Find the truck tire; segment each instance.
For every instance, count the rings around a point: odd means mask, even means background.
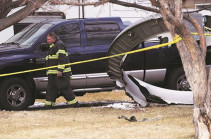
[[[170,74],[167,81],[167,88],[175,90],[186,91],[190,91],[191,89],[184,72],[183,68],[177,68],[173,70]]]
[[[9,110],[22,110],[27,108],[35,100],[33,96],[29,86],[27,83],[27,82],[20,78],[12,77],[13,78],[8,78],[2,82],[0,88],[0,104],[2,109]]]

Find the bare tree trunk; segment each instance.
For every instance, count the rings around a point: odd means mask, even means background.
[[[18,0],[14,1],[10,0],[0,0],[0,19],[5,18],[11,10],[18,7],[23,6],[27,4],[28,0]]]
[[[27,16],[32,12],[43,5],[47,0],[37,0],[35,1],[28,1],[27,5],[22,9],[15,13],[7,17],[0,19],[0,31],[1,31],[6,28],[18,22]]]
[[[9,0],[5,1],[1,0],[0,3],[1,7],[0,8],[0,19],[6,17],[9,12],[10,12],[11,8],[6,8],[5,5],[7,5],[7,4],[12,2],[12,0]]]
[[[211,99],[210,96],[211,82],[209,79],[209,87],[208,85],[208,81],[205,60],[206,48],[200,47],[198,45],[194,39],[193,38],[186,26],[181,17],[182,17],[183,13],[181,11],[182,1],[167,0],[159,0],[161,14],[168,29],[171,32],[172,36],[176,36],[176,34],[180,35],[182,37],[182,41],[176,44],[179,51],[182,61],[186,76],[191,87],[192,87],[194,100],[194,114],[193,114],[195,129],[195,137],[201,139],[210,139],[211,137],[210,132],[211,134],[211,127],[210,120],[211,108],[210,103]]]

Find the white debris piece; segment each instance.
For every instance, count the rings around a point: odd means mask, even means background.
[[[129,78],[125,72],[124,70],[123,72],[123,77],[125,78],[123,78],[126,83],[127,84],[123,84],[123,83],[120,85],[121,81],[120,83],[120,81],[116,81],[119,83],[117,85],[124,86],[125,91],[131,95],[131,96],[134,100],[135,101],[141,105],[141,106],[146,107],[148,105],[147,101],[145,97],[142,93],[138,86]]]
[[[110,104],[106,106],[102,106],[102,108],[112,108],[119,109],[128,110],[132,110],[136,108],[137,106],[137,104],[127,103],[113,103],[115,104]]]
[[[138,86],[142,86],[143,87],[147,89],[149,93],[149,95],[155,96],[159,98],[169,104],[193,104],[193,92],[191,91],[179,91],[167,89],[162,88],[151,85],[142,81],[138,79],[133,77],[137,82],[135,83],[131,83],[131,81],[133,82],[135,81],[130,80],[127,74],[123,70],[123,79],[126,83],[125,87],[125,91],[129,93],[137,103],[141,104],[142,106],[146,106],[143,104],[146,104],[145,97],[149,97],[143,95],[144,92],[141,92],[141,91]],[[138,85],[137,84],[138,82]]]
[[[162,99],[169,104],[173,103],[176,104],[193,104],[193,92],[191,91],[179,91],[167,89],[162,88],[151,85],[144,82],[135,78],[140,84],[141,85],[145,87],[149,92],[152,95],[160,97]]]

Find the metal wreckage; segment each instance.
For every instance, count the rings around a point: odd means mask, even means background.
[[[122,66],[125,61],[127,54],[108,59],[107,68],[107,72],[111,79],[115,81],[117,86],[124,89],[127,94],[136,102],[140,104],[140,105],[144,107],[148,106],[148,100],[151,101],[164,103],[171,104],[193,104],[193,91],[179,91],[167,89],[162,88],[151,85],[140,80],[127,73],[123,70]],[[122,53],[126,53],[137,48],[142,42],[148,39],[153,36],[167,32],[167,30],[161,16],[160,15],[155,15],[145,19],[137,22],[129,26],[118,35],[113,42],[108,52],[108,56],[115,55]],[[193,17],[200,21],[201,26],[203,25],[202,20],[202,16],[199,14],[193,14]],[[196,31],[192,25],[188,21],[184,20],[191,32],[195,32]],[[194,36],[196,40],[198,36]]]

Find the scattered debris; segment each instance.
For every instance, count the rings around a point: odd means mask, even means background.
[[[137,119],[135,116],[131,116],[130,118],[125,117],[127,116],[121,115],[123,116],[119,116],[118,119],[124,119],[131,122],[142,122],[149,121],[158,120],[162,118],[162,116],[160,115],[150,119],[145,118],[138,120]]]
[[[127,120],[131,122],[137,122],[137,120],[135,116],[131,116],[130,119],[123,115],[121,116],[119,116],[118,119],[123,119]]]
[[[123,80],[127,83],[125,84],[117,80],[117,84],[120,88],[121,87],[125,88],[125,90],[131,97],[134,101],[138,103],[142,106],[144,107],[148,106],[148,102],[145,100],[148,100],[161,103],[176,104],[193,104],[193,92],[191,91],[179,91],[167,89],[162,88],[151,85],[140,80],[129,75],[128,76],[124,70],[122,70],[123,76]]]
[[[130,110],[139,109],[140,110],[144,108],[139,105],[140,104],[134,103],[125,102],[123,103],[115,103],[104,106],[101,107],[106,108],[112,108],[119,109]]]
[[[104,102],[95,101],[91,102],[79,102],[80,104],[79,108],[80,107],[98,107],[100,106],[104,107],[108,107],[117,108],[118,107],[122,109],[131,109],[140,108],[140,105],[136,103],[132,102],[124,101],[112,101]],[[45,104],[40,102],[35,102],[34,105],[28,107],[28,110],[44,110],[46,109],[45,106],[44,108]],[[55,107],[53,109],[69,108],[71,107],[67,107],[66,103],[57,103]]]

